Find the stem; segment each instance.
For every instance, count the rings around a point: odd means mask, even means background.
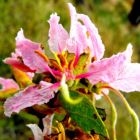
[[[105,88],[109,89],[121,98],[121,99],[125,105],[130,114],[131,115],[134,127],[134,130],[133,130],[136,140],[139,140],[139,119],[137,115],[128,103],[124,96],[123,96],[121,92],[109,86],[104,86],[101,88]]]
[[[116,128],[117,118],[117,114],[116,109],[114,104],[108,95],[106,95],[103,91],[101,92],[103,95],[107,100],[110,104],[111,105],[112,113],[112,118],[111,116],[112,122],[112,134],[113,140],[117,140],[116,137]]]
[[[70,96],[70,95],[69,91],[68,86],[65,82],[66,77],[65,76],[64,74],[61,81],[61,86],[60,90],[62,94],[62,95],[65,100],[66,101],[71,104],[77,104],[83,99],[80,97],[77,99],[72,99]]]
[[[91,100],[94,106],[95,106],[96,101],[94,93],[92,91],[91,96]]]

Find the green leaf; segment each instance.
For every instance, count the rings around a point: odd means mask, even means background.
[[[70,94],[71,98],[75,99],[82,98],[82,100],[77,104],[72,104],[66,101],[62,94],[60,92],[59,99],[62,105],[69,114],[72,119],[86,132],[88,132],[92,130],[97,134],[99,134],[107,138],[108,138],[108,133],[106,128],[101,118],[96,109],[93,105],[91,101],[84,95],[80,94],[79,93],[74,91],[70,91]]]

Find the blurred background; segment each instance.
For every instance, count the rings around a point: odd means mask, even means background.
[[[10,56],[10,52],[14,51],[15,45],[15,38],[17,33],[22,26],[26,37],[36,42],[41,42],[45,46],[47,46],[48,34],[48,30],[49,26],[47,20],[49,19],[51,12],[57,12],[61,18],[61,22],[65,28],[69,31],[70,26],[70,18],[68,9],[67,2],[73,3],[76,8],[78,12],[88,15],[98,28],[99,32],[106,47],[105,56],[106,58],[120,51],[124,50],[129,42],[131,42],[133,46],[133,62],[140,62],[140,25],[138,25],[138,19],[136,22],[132,22],[133,16],[130,17],[130,13],[134,0],[29,0],[0,0],[0,76],[9,78],[11,75],[11,71],[8,65],[3,64],[2,60],[6,57]],[[36,117],[22,112],[17,115],[12,115],[12,118],[7,118],[3,115],[3,111],[0,107],[0,140],[28,140],[32,135],[31,131],[26,127],[26,124],[31,123],[36,123],[39,121]],[[128,112],[126,111],[125,107],[122,103],[119,98],[112,94],[110,94],[111,98],[115,102],[117,109],[118,113],[117,134],[118,140],[133,140],[133,131],[131,119]],[[136,92],[135,93],[125,94],[124,95],[139,116],[140,118],[140,93]],[[106,109],[107,113],[107,117],[106,124],[110,130],[110,111],[109,113],[110,108],[106,100],[102,99],[97,104],[98,106]],[[140,4],[139,7],[140,10]]]

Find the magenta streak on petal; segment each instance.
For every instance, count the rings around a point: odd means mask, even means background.
[[[4,61],[4,63],[11,65],[14,67],[15,67],[25,72],[35,72],[35,70],[30,69],[28,66],[24,65],[21,61],[16,58],[11,58],[13,57],[9,58],[6,58]]]
[[[54,70],[52,69],[53,76],[56,77],[62,77],[62,73],[60,71],[56,70]]]
[[[52,72],[54,72],[46,63],[46,71],[48,71],[54,76],[56,75]]]
[[[79,59],[80,53],[78,48],[77,46],[76,50],[74,63],[74,68],[77,64]]]
[[[81,74],[76,76],[75,78],[77,79],[86,78],[92,76],[94,74],[91,72],[86,72],[88,73]]]

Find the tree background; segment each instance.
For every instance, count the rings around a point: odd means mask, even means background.
[[[128,15],[131,9],[132,4],[134,0],[29,0],[0,0],[0,76],[8,78],[12,76],[11,72],[10,67],[2,62],[3,58],[10,56],[10,54],[15,48],[15,38],[17,33],[22,26],[26,37],[36,42],[41,42],[46,48],[46,53],[48,44],[47,42],[48,38],[48,32],[49,26],[47,21],[49,18],[51,13],[57,12],[60,17],[60,21],[69,32],[70,24],[70,18],[68,9],[67,2],[73,3],[76,8],[78,12],[88,15],[95,24],[98,29],[106,48],[105,57],[108,57],[120,51],[124,50],[129,42],[131,42],[133,46],[133,62],[140,62],[140,26],[133,27],[128,20]],[[16,115],[12,115],[12,118],[7,118],[3,115],[3,111],[0,105],[0,140],[25,140],[32,136],[32,132],[26,127],[26,124],[31,123],[36,123],[39,121],[36,117],[23,112]],[[118,111],[117,136],[119,140],[131,140],[133,139],[132,135],[133,131],[130,126],[132,126],[131,119],[123,104],[121,102],[114,94],[109,94],[115,103]],[[140,94],[136,92],[135,93],[125,94],[124,95],[139,116],[140,118],[140,106],[139,108]],[[107,118],[106,123],[109,129],[110,127],[110,108],[104,99],[97,102],[98,106],[106,109],[107,113]]]

